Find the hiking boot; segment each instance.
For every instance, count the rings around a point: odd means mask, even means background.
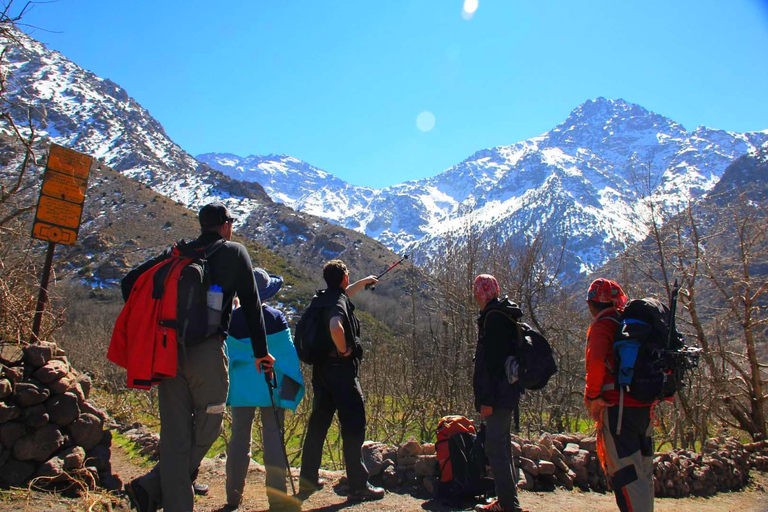
[[[348,496],[348,500],[359,501],[369,501],[382,499],[385,495],[385,490],[382,488],[376,487],[368,483],[364,489],[350,490]]]
[[[130,507],[137,510],[137,512],[157,512],[157,505],[151,499],[145,489],[138,483],[138,479],[135,479],[125,485],[124,487],[130,503]]]
[[[476,506],[474,510],[481,512],[525,512],[520,508],[509,508],[502,506],[498,500],[494,500],[489,503]]]
[[[313,483],[303,478],[300,478],[299,490],[295,497],[303,502],[310,496],[316,492],[320,490],[325,486],[326,482],[325,478],[320,478],[315,482]]]
[[[197,495],[205,496],[208,494],[209,490],[209,486],[205,484],[200,483],[194,480],[193,484],[194,494]]]

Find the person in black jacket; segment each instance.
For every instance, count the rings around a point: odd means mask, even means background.
[[[368,481],[368,472],[362,461],[361,449],[365,438],[365,428],[366,422],[363,395],[358,376],[358,372],[363,353],[360,341],[360,324],[354,313],[355,307],[349,299],[369,284],[376,284],[376,276],[369,276],[350,284],[347,268],[341,260],[331,260],[323,267],[323,276],[328,289],[318,291],[311,303],[324,308],[324,322],[328,327],[328,353],[324,360],[319,361],[313,365],[312,384],[314,395],[313,406],[304,443],[302,457],[299,498],[303,500],[322,486],[318,473],[321,461],[323,445],[334,415],[338,411],[344,455],[349,485],[349,498],[353,500],[374,500],[384,498],[384,489],[372,486]]]
[[[520,308],[505,297],[500,300],[500,289],[497,281],[492,275],[482,274],[476,277],[473,288],[475,300],[482,309],[478,321],[478,343],[476,348],[473,381],[476,408],[486,423],[485,453],[491,465],[497,497],[493,502],[476,506],[478,511],[518,512],[522,510],[518,500],[514,464],[511,455],[510,430],[513,412],[519,401],[520,389],[518,384],[510,384],[505,368],[506,358],[517,355],[514,344],[519,335],[518,321],[523,316]]]
[[[229,384],[228,367],[223,345],[229,328],[234,296],[238,296],[246,319],[258,371],[264,366],[273,366],[274,358],[268,353],[263,313],[249,255],[245,247],[239,243],[231,242],[233,219],[222,203],[212,203],[199,210],[201,234],[193,244],[200,244],[208,248],[218,243],[218,249],[208,257],[212,285],[218,285],[223,291],[223,307],[218,332],[199,344],[179,350],[177,373],[175,377],[162,380],[158,390],[160,421],[160,461],[149,473],[126,484],[126,491],[133,506],[140,512],[151,512],[161,506],[167,511],[192,511],[194,504],[193,483],[200,463],[210,447],[220,434]],[[134,282],[142,272],[170,256],[166,253],[143,264],[128,275],[122,284],[124,296],[128,295]]]

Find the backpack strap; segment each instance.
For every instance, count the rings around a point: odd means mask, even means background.
[[[517,332],[517,337],[515,341],[514,345],[516,349],[518,348],[523,339],[522,327],[520,321],[507,313],[503,311],[496,309],[491,309],[485,316],[483,320],[481,338],[484,336],[488,316],[492,313],[495,312],[499,313],[503,315],[510,321],[515,325]]]
[[[222,238],[205,247],[205,258],[207,259],[209,258],[227,244],[227,239]]]

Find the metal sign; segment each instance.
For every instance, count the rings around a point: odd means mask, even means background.
[[[97,163],[89,156],[55,144],[51,144],[31,237],[72,246],[77,238],[87,186],[87,182],[92,166]]]

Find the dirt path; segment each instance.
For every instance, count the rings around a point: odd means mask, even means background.
[[[401,492],[391,492],[380,502],[352,504],[346,501],[338,486],[329,485],[304,503],[303,510],[316,512],[357,511],[429,511],[446,512],[454,509],[447,507],[439,500],[430,499],[425,492],[410,494],[415,489],[405,489]],[[745,491],[720,494],[711,498],[656,499],[655,510],[663,512],[768,512],[768,474],[753,472],[751,485]],[[130,510],[124,498],[97,492],[78,499],[22,490],[0,494],[0,511],[53,512],[92,510],[109,510],[126,512]],[[533,512],[565,512],[569,511],[616,512],[616,507],[612,495],[558,489],[550,493],[521,492],[520,501],[525,508]],[[219,511],[226,502],[225,493],[225,472],[223,459],[205,459],[199,480],[211,486],[209,495],[198,497],[196,503],[196,511]],[[248,477],[243,511],[264,511],[268,507],[264,488],[264,469],[254,463]],[[114,472],[126,482],[148,470],[132,462],[120,448],[113,447],[112,463]],[[323,476],[333,484],[342,476],[343,472],[324,472]]]

